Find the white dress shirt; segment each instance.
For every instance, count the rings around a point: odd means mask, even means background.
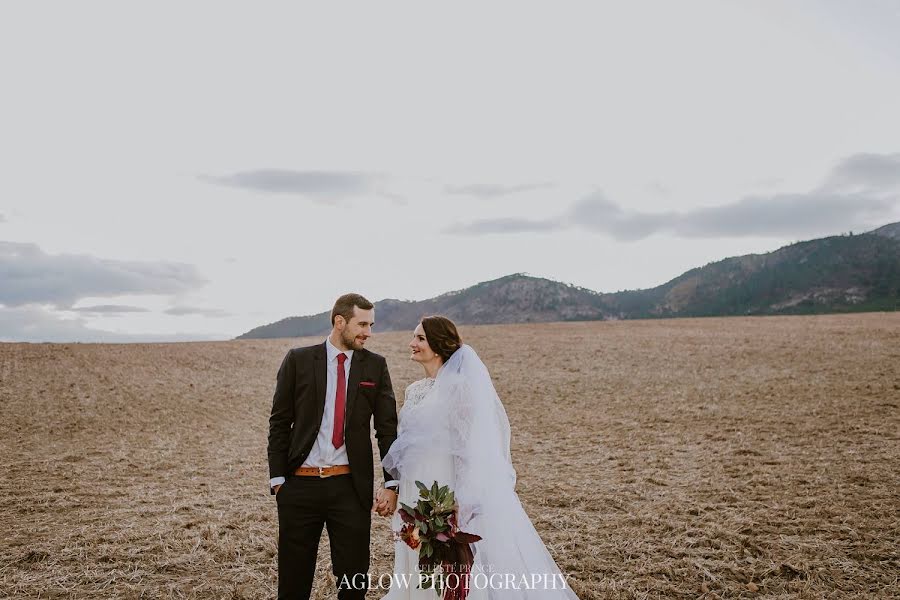
[[[326,363],[327,378],[324,410],[321,426],[313,446],[306,460],[301,466],[306,467],[323,467],[349,465],[345,444],[335,449],[332,442],[335,417],[335,409],[337,386],[338,355],[343,353],[331,343],[330,339],[326,339],[327,365]],[[342,351],[347,357],[344,363],[345,411],[346,418],[346,404],[349,393],[349,376],[353,350]]]
[[[326,368],[327,378],[324,410],[320,428],[313,446],[307,458],[301,466],[306,467],[324,467],[349,465],[345,444],[337,448],[333,448],[332,439],[335,417],[335,406],[337,386],[338,353],[343,352],[334,346],[328,337],[325,341],[327,359]],[[345,412],[348,393],[349,376],[353,350],[343,351],[347,358],[344,363],[345,393]],[[284,484],[285,477],[275,477],[270,480],[270,486]]]

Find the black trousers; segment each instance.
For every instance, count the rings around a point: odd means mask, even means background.
[[[330,544],[333,573],[337,580],[338,600],[363,600],[366,594],[371,522],[370,507],[362,506],[353,486],[351,476],[347,474],[325,478],[290,476],[276,495],[279,523],[278,560],[278,599],[310,599],[315,570],[317,553],[323,525],[327,528]]]

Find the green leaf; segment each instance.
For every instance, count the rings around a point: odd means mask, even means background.
[[[416,485],[419,490],[419,496],[422,498],[427,498],[429,493],[429,488],[423,483],[419,481],[415,481]]]

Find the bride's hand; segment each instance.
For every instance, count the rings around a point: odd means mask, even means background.
[[[376,495],[376,500],[373,509],[375,512],[381,516],[390,516],[396,510],[397,500],[397,493],[393,490],[384,488],[380,488]]]

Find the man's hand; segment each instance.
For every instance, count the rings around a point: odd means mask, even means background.
[[[278,484],[274,486],[273,487],[275,495],[277,495],[279,490],[280,490],[282,484]]]
[[[384,517],[392,515],[396,510],[398,495],[394,489],[380,488],[376,494],[375,503],[373,510],[379,515]]]

